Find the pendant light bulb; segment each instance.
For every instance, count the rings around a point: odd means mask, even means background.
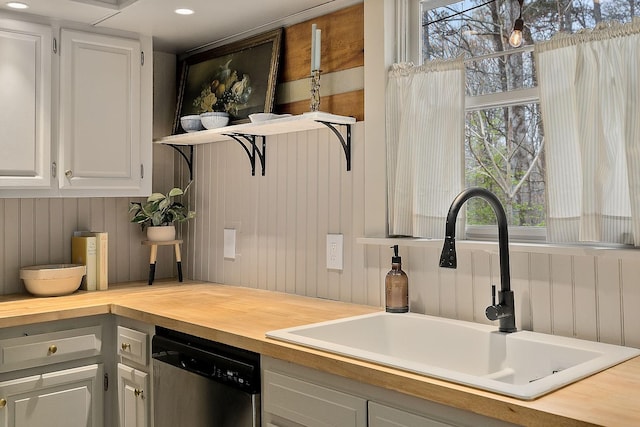
[[[509,38],[509,43],[512,47],[516,48],[522,46],[523,37],[523,33],[524,23],[523,19],[520,17],[515,21],[514,26]]]
[[[522,14],[523,2],[525,0],[518,0],[519,8],[519,17],[515,20],[513,28],[509,38],[509,42],[510,46],[516,48],[521,46],[523,41],[523,36],[524,22],[522,18]]]

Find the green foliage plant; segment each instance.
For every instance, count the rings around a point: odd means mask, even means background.
[[[148,226],[164,226],[173,224],[175,222],[183,222],[195,217],[195,212],[190,210],[184,205],[173,198],[184,195],[188,188],[183,189],[176,187],[171,189],[167,194],[159,193],[154,193],[149,196],[145,202],[130,202],[129,207],[129,214],[131,214],[131,222],[140,224],[143,231]]]

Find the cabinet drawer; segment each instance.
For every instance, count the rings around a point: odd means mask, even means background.
[[[97,326],[73,329],[36,335],[5,339],[0,341],[0,371],[5,371],[45,365],[99,355],[102,347],[102,328]]]
[[[272,371],[265,370],[263,380],[264,393],[263,398],[264,410],[269,413],[306,426],[319,426],[323,425],[340,426],[366,426],[367,420],[367,403],[364,399],[311,383],[276,373]]]
[[[147,366],[148,349],[148,336],[146,333],[142,332],[122,326],[118,326],[117,331],[117,347],[118,355],[129,360]]]

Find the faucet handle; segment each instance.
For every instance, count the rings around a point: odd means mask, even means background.
[[[491,290],[492,302],[491,301],[492,306],[495,306],[496,304],[496,285],[492,284],[491,286]]]
[[[485,313],[487,318],[492,321],[497,320],[508,315],[504,307],[500,304],[496,304],[496,285],[492,284],[491,287],[491,306],[487,307]]]
[[[513,291],[500,292],[500,303],[496,304],[496,286],[491,284],[492,301],[492,305],[486,308],[485,313],[487,318],[492,321],[500,319],[513,318],[514,314],[513,305]],[[503,332],[515,332],[515,325],[507,329],[509,330],[500,330]]]

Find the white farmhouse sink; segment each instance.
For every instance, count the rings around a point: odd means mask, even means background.
[[[496,326],[467,322],[411,313],[397,314],[379,312],[371,314],[267,332],[267,337],[281,340],[462,384],[526,400],[530,400],[636,356],[640,355],[639,349],[525,331],[508,334],[498,332]]]

